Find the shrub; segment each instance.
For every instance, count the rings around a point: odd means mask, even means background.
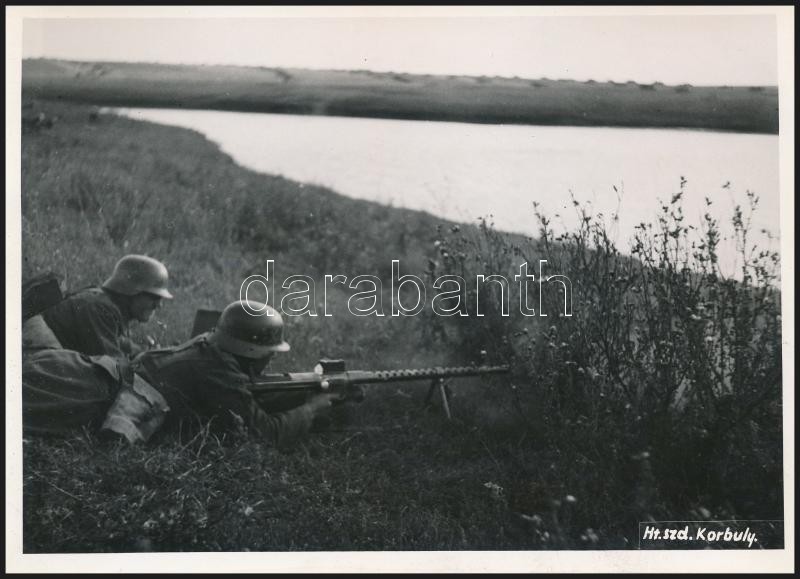
[[[669,515],[701,503],[747,516],[781,516],[781,355],[780,294],[776,288],[779,260],[777,253],[759,249],[751,240],[750,219],[758,204],[757,196],[748,192],[749,208],[736,207],[731,223],[741,260],[738,278],[721,275],[716,250],[721,238],[721,225],[708,212],[700,229],[686,224],[681,207],[682,190],[660,209],[655,223],[637,226],[632,256],[623,256],[610,238],[606,223],[573,201],[580,218],[578,230],[555,236],[548,218],[539,213],[540,242],[518,245],[487,227],[477,241],[454,235],[442,245],[447,271],[466,277],[488,264],[512,277],[519,262],[546,259],[555,272],[568,272],[574,286],[575,315],[545,318],[499,317],[496,311],[472,322],[481,328],[458,336],[465,352],[485,345],[475,336],[491,336],[515,362],[515,405],[536,434],[561,450],[591,457],[600,468],[584,474],[587,488],[606,489],[631,505],[631,521]],[[542,306],[550,313],[564,306],[562,295],[543,291]],[[537,284],[530,284],[530,303],[539,303]],[[768,501],[762,498],[764,488],[771,489]],[[476,260],[461,258],[474,253]]]

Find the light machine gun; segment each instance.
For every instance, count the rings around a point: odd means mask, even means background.
[[[448,384],[448,379],[509,373],[509,366],[490,366],[438,367],[428,368],[366,371],[362,370],[345,370],[345,361],[324,359],[319,361],[313,372],[258,375],[247,387],[255,394],[277,392],[327,392],[346,391],[349,387],[367,384],[381,384],[411,381],[432,380],[424,404],[429,404],[435,391],[439,390],[446,415],[451,418],[449,399],[451,393]]]
[[[313,372],[272,374],[263,374],[255,377],[248,387],[255,395],[273,393],[298,392],[328,392],[345,391],[349,388],[366,384],[380,384],[426,380],[432,381],[425,399],[425,405],[429,405],[436,390],[440,391],[443,407],[449,420],[451,416],[449,400],[451,393],[448,383],[449,379],[509,373],[510,369],[507,365],[490,366],[436,367],[432,368],[385,370],[346,370],[344,360],[336,360],[324,359],[319,361]],[[201,309],[197,311],[192,330],[192,337],[213,329],[221,312],[214,310]]]

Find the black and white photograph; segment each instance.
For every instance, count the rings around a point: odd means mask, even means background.
[[[21,572],[661,572],[792,572],[794,556],[794,7],[258,6],[6,7],[6,570]]]

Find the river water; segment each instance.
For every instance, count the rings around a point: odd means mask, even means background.
[[[655,220],[662,199],[668,201],[685,180],[683,200],[687,222],[699,226],[706,208],[705,197],[712,199],[712,216],[729,223],[735,203],[746,205],[746,191],[754,191],[760,198],[760,207],[753,221],[754,229],[779,234],[778,136],[687,130],[527,126],[309,116],[166,109],[113,109],[118,113],[137,119],[194,129],[204,134],[241,165],[260,172],[278,174],[297,181],[322,185],[348,196],[424,211],[460,222],[475,222],[478,217],[489,217],[497,229],[536,236],[538,229],[533,210],[534,201],[552,218],[555,229],[574,228],[578,218],[569,196],[605,215],[608,222],[618,212],[617,243],[626,252],[636,224]],[[722,251],[726,269],[733,268],[733,250],[730,244]],[[770,247],[778,250],[777,238]]]

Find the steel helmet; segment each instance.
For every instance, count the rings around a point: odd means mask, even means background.
[[[171,300],[173,295],[167,290],[168,274],[166,267],[159,261],[143,255],[127,255],[118,261],[111,276],[103,283],[102,287],[127,296],[133,296],[143,292]]]
[[[215,328],[209,337],[209,341],[224,351],[244,357],[256,359],[263,358],[274,352],[285,352],[290,350],[290,346],[283,338],[283,329],[284,325],[281,315],[273,308],[265,304],[251,300],[234,302],[225,308],[220,317]]]

